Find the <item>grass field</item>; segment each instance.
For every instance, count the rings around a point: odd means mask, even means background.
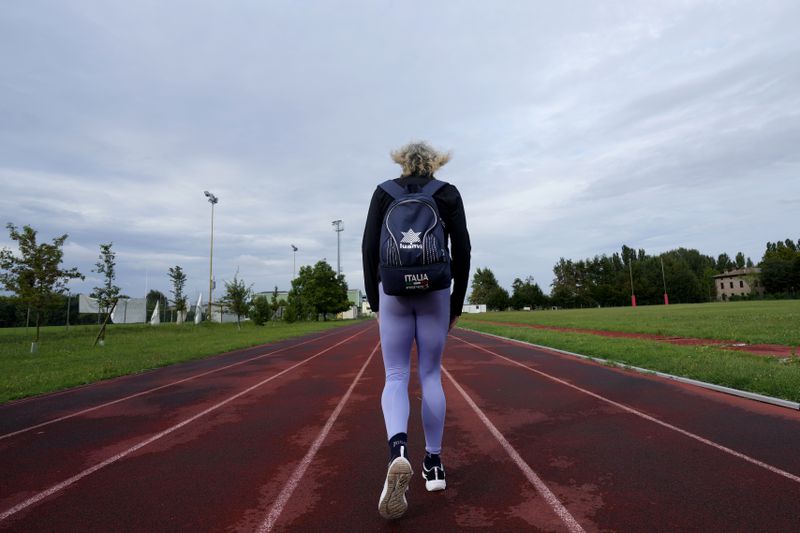
[[[107,330],[105,346],[92,348],[92,344],[98,331],[98,326],[47,327],[42,329],[39,350],[35,355],[29,353],[33,329],[17,328],[0,329],[0,403],[41,393],[54,391],[193,359],[280,340],[353,323],[352,320],[289,324],[281,322],[258,327],[246,321],[239,332],[234,324],[204,323],[198,326],[190,325],[162,324],[157,327],[146,325],[110,325]]]
[[[462,316],[462,320],[473,322],[478,321],[500,321],[574,328],[580,328],[726,340],[754,343],[770,343],[794,346],[800,345],[800,300],[784,300],[780,301],[757,301],[659,306],[579,309],[548,311],[488,313]]]
[[[520,323],[573,328],[607,330],[714,339],[733,340],[754,343],[771,343],[797,346],[800,342],[800,301],[749,302],[620,308],[497,313],[463,316],[459,324],[463,327],[663,372],[800,402],[800,357],[779,359],[703,346],[680,346],[649,340],[608,338],[589,334],[544,330],[493,324],[488,322]]]

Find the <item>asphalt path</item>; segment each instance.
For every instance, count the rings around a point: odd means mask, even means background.
[[[448,489],[428,494],[419,474],[424,447],[419,416],[419,386],[412,379],[409,443],[414,474],[406,516],[390,523],[380,518],[376,509],[386,467],[385,432],[380,407],[383,372],[376,325],[371,321],[299,339],[258,347],[0,406],[0,531],[456,531],[800,531],[800,413],[765,405],[462,330],[452,333],[445,355],[443,382],[448,403],[443,458],[448,475]]]

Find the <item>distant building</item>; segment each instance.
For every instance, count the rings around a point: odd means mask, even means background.
[[[362,298],[361,309],[361,313],[363,317],[370,317],[374,315],[368,300],[365,296]]]
[[[738,269],[722,273],[713,277],[716,288],[717,300],[723,301],[728,300],[733,296],[748,296],[752,294],[760,296],[763,296],[764,290],[760,280],[760,269],[756,267]]]
[[[218,303],[212,303],[212,311],[210,320],[213,322],[222,323],[229,323],[236,322],[236,315],[230,312],[226,311],[222,305]],[[245,320],[249,320],[249,317],[243,316],[240,318],[244,321]]]
[[[337,318],[346,319],[355,319],[360,317],[362,312],[363,302],[362,292],[358,289],[349,289],[347,293],[348,299],[350,303],[350,309],[339,314]]]
[[[485,304],[464,304],[462,308],[462,313],[485,313],[487,309]]]
[[[278,302],[286,303],[288,301],[288,297],[289,291],[277,291],[277,298],[276,298]],[[274,293],[273,291],[265,291],[259,292],[254,293],[254,297],[257,296],[265,296],[271,301],[272,297]]]

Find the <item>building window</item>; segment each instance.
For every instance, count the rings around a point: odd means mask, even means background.
[[[740,288],[743,288],[744,287],[744,283],[743,280],[740,280],[739,284]]]
[[[724,282],[721,282],[720,285],[720,289],[723,290],[724,290]]]
[[[729,284],[730,284],[730,288],[732,289],[734,288],[734,284],[732,280]]]

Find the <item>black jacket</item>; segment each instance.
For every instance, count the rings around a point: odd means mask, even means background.
[[[456,187],[448,183],[433,195],[444,224],[445,238],[450,240],[451,268],[453,279],[453,288],[451,296],[450,313],[451,318],[461,315],[469,278],[471,246],[462,199]],[[391,196],[378,186],[372,197],[367,217],[362,244],[362,256],[366,294],[372,311],[379,312],[378,284],[380,280],[378,271],[381,228],[385,214],[393,200]],[[415,176],[398,177],[394,181],[404,187],[410,184],[421,185],[432,179],[432,176]]]

